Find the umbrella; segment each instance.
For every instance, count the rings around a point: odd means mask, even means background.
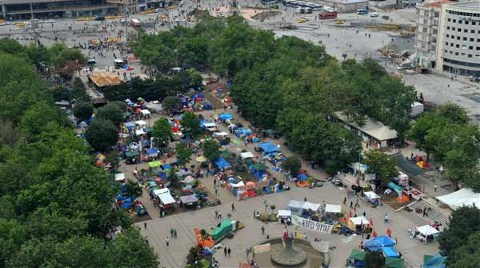
[[[206,157],[202,156],[200,156],[195,159],[195,160],[200,163],[203,163],[207,161]]]

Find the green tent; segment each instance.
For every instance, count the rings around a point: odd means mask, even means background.
[[[156,168],[161,166],[161,162],[159,161],[152,161],[154,162],[149,162],[148,164],[150,168]]]
[[[213,238],[215,241],[219,241],[220,240],[230,232],[233,230],[233,223],[235,222],[230,219],[225,219],[220,223],[218,224],[211,234]]]
[[[367,253],[361,250],[355,249],[353,249],[349,258],[359,261],[364,261],[366,254]]]
[[[389,268],[404,268],[404,260],[399,258],[389,257],[387,257],[385,263],[386,267]]]

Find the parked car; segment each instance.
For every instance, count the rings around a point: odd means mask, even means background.
[[[370,17],[374,18],[379,16],[379,13],[375,12],[371,12],[373,13],[370,13]]]

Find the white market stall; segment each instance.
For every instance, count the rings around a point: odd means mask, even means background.
[[[288,205],[288,209],[292,211],[293,212],[301,212],[303,208],[303,206],[305,202],[301,201],[293,200],[291,200]]]
[[[214,135],[212,136],[217,137],[223,137],[221,138],[228,136],[228,133],[226,132],[216,132],[212,134]]]
[[[155,189],[153,192],[158,198],[161,203],[161,204],[166,205],[175,204],[176,202],[172,195],[171,194],[170,190],[167,188],[163,188],[161,189]]]
[[[353,217],[349,218],[347,225],[350,229],[355,231],[358,227],[359,228],[369,227],[370,223],[364,216],[360,216],[358,217]]]
[[[325,213],[336,213],[334,214],[340,213],[342,212],[341,207],[341,205],[326,204],[325,209]]]
[[[321,204],[306,202],[305,201],[302,207],[303,210],[311,210],[315,212],[319,211],[320,210]]]
[[[243,160],[251,158],[255,158],[254,157],[253,153],[249,152],[244,152],[240,154],[240,155],[242,159]]]
[[[423,226],[417,227],[417,231],[419,231],[421,235],[427,236],[431,235],[434,236],[438,236],[439,233],[440,235],[440,231],[429,225],[425,225]]]
[[[149,110],[145,109],[143,109],[142,111],[141,109],[141,113],[144,117],[148,117],[151,116],[151,112]]]
[[[139,128],[144,128],[148,126],[147,122],[146,122],[143,120],[139,120],[135,122],[135,125]]]
[[[366,200],[374,205],[378,206],[380,202],[380,196],[375,193],[376,192],[370,191],[364,193]]]

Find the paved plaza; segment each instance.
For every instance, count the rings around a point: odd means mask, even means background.
[[[233,239],[227,239],[221,242],[232,249],[232,256],[226,259],[221,252],[214,254],[222,267],[238,267],[239,262],[246,261],[245,249],[262,242],[265,238],[261,233],[261,222],[253,218],[253,210],[262,211],[265,207],[265,202],[276,205],[277,210],[285,208],[291,199],[302,200],[306,197],[309,202],[321,203],[340,204],[347,195],[345,190],[326,183],[323,187],[311,189],[301,188],[291,185],[290,191],[262,196],[238,202],[233,195],[224,188],[220,188],[219,195],[222,205],[160,218],[158,209],[154,208],[145,191],[142,199],[152,219],[146,222],[136,223],[159,255],[161,267],[175,268],[184,266],[189,249],[197,242],[192,228],[210,229],[220,221],[213,218],[217,209],[224,215],[232,213],[232,219],[241,221],[246,226],[236,234]],[[270,29],[278,36],[291,35],[325,46],[328,53],[341,60],[344,53],[347,58],[363,59],[370,57],[378,59],[390,71],[396,71],[395,66],[377,51],[397,38],[401,38],[398,33],[374,31],[337,25],[333,22],[320,22],[311,17],[309,22],[300,25],[295,22],[298,16],[293,14],[295,9],[282,7],[280,16],[271,18],[263,22],[248,20],[255,28]],[[397,250],[401,252],[409,267],[419,267],[423,262],[423,255],[438,253],[438,243],[423,244],[409,238],[407,230],[433,219],[402,211],[396,212],[388,206],[372,208],[359,198],[361,206],[357,211],[360,216],[365,210],[368,219],[373,219],[374,229],[379,235],[384,234],[387,227],[393,231],[392,237],[398,240]],[[480,88],[478,84],[469,83],[462,77],[452,80],[450,76],[442,74],[404,74],[403,79],[406,84],[415,86],[417,91],[423,93],[425,100],[435,104],[453,102],[465,108],[474,122],[480,123]],[[125,29],[118,20],[102,22],[97,21],[79,22],[72,19],[60,19],[51,24],[44,24],[37,30],[40,42],[49,46],[55,42],[55,38],[70,46],[96,38],[115,37],[119,31]],[[354,236],[348,237],[332,234],[325,234],[306,231],[307,239],[312,241],[316,238],[331,242],[331,267],[343,267],[351,249],[358,248],[362,237]],[[120,55],[120,50],[115,46],[112,51],[96,51],[82,50],[86,55],[97,58],[96,68],[112,70],[113,66],[114,54]],[[0,26],[0,37],[11,37],[24,44],[32,43],[32,31],[12,25]],[[165,26],[156,25],[147,31],[165,31],[176,24],[193,25],[184,21],[185,17],[181,12],[193,9],[192,1],[185,1],[184,5],[181,9],[168,11],[168,18],[179,21]],[[383,11],[397,24],[413,24],[416,18],[414,9],[397,11]],[[348,23],[372,22],[371,18],[354,14],[339,14]],[[265,225],[266,233],[272,236],[280,236],[284,226],[278,222]],[[434,195],[448,193],[440,187],[438,193],[433,193],[434,182],[422,177],[418,179],[425,185],[426,192]],[[172,239],[168,248],[164,240],[172,226],[178,230],[178,239]],[[326,174],[303,163],[303,167],[313,176],[319,178],[326,178]],[[214,7],[228,5],[227,1],[211,1],[201,6],[210,10]],[[299,27],[295,30],[280,30],[277,26],[282,22],[291,22]],[[130,18],[139,18],[143,21],[152,22],[158,14],[141,15],[136,13]],[[128,178],[133,179],[132,172],[135,166],[124,166],[120,169],[125,172]],[[209,177],[202,179],[207,188],[213,193],[213,178]],[[281,146],[282,153],[288,156],[293,153],[287,151],[281,140],[268,140]],[[232,148],[247,149],[252,152],[255,145],[239,143]],[[444,220],[448,213],[438,209],[438,213],[429,216]],[[140,64],[133,64],[135,70],[127,75],[143,73]],[[427,198],[426,203],[419,203],[418,206],[436,206],[432,198]],[[254,6],[261,1],[239,1],[240,5]],[[235,119],[248,127],[249,123],[240,118],[232,109]],[[383,218],[385,212],[389,212],[390,224],[383,224]],[[282,174],[270,170],[274,177],[283,178]],[[151,127],[158,115],[147,121]],[[202,113],[207,117],[211,117],[214,112],[210,111]],[[237,211],[231,212],[231,203],[235,203]],[[303,232],[303,230],[290,226],[291,231]],[[139,164],[138,168],[146,167],[146,164]],[[129,28],[129,33],[135,33],[134,29]],[[222,125],[221,130],[227,130]],[[356,199],[349,199],[347,203]]]

